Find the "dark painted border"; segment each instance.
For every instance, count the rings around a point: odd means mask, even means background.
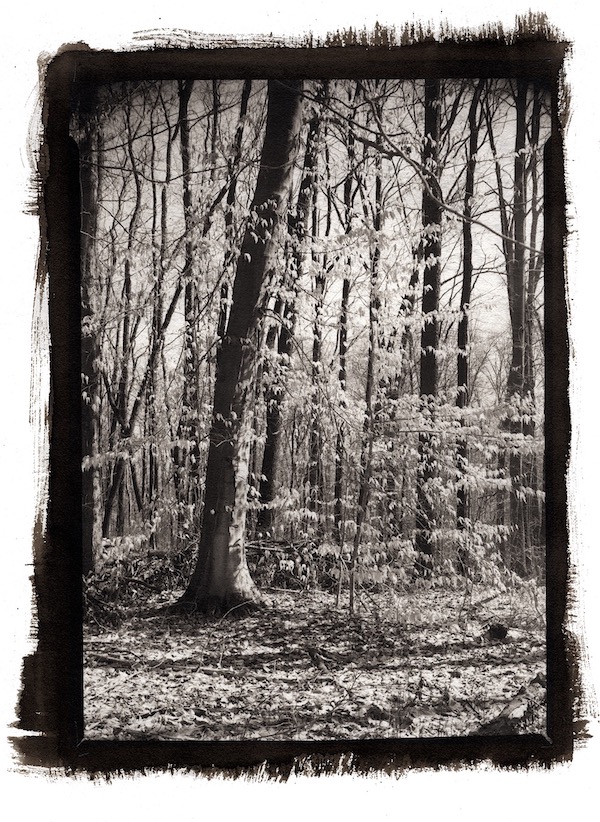
[[[397,47],[369,46],[166,49],[125,52],[92,51],[82,45],[68,46],[47,66],[43,115],[45,131],[40,158],[42,251],[39,276],[49,273],[51,351],[50,488],[46,534],[38,534],[34,545],[39,649],[24,661],[23,690],[20,705],[20,728],[43,733],[13,741],[24,763],[101,773],[141,771],[147,768],[184,768],[205,772],[244,773],[266,762],[267,773],[283,776],[302,768],[302,760],[310,759],[312,772],[385,770],[462,765],[488,760],[506,768],[571,759],[575,729],[573,706],[579,684],[576,650],[568,647],[564,625],[567,602],[568,547],[566,473],[570,435],[567,319],[564,270],[566,231],[563,138],[559,107],[562,69],[568,45],[534,36],[509,43],[498,40],[427,42]],[[81,544],[81,483],[79,185],[77,148],[67,133],[72,104],[98,82],[155,78],[262,78],[271,77],[528,77],[551,90],[553,105],[552,134],[545,151],[546,429],[548,665],[548,736],[524,736],[344,741],[327,743],[285,742],[172,743],[166,742],[86,742],[83,738]]]

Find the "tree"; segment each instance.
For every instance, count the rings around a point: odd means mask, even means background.
[[[357,504],[356,521],[350,572],[350,591],[349,608],[351,615],[354,611],[356,582],[358,566],[359,552],[370,499],[375,428],[377,377],[377,353],[379,339],[380,285],[379,265],[380,261],[380,234],[383,223],[382,180],[382,155],[378,151],[375,157],[376,174],[375,181],[375,198],[373,224],[375,238],[370,256],[369,327],[367,366],[365,385],[365,407],[360,459],[359,491]],[[379,135],[376,140],[379,146]]]
[[[295,214],[290,213],[288,220],[289,237],[286,246],[284,279],[281,290],[286,293],[286,299],[278,298],[273,310],[277,320],[268,331],[266,341],[267,353],[273,349],[277,340],[278,367],[276,374],[272,374],[265,394],[266,416],[266,428],[259,493],[261,504],[257,523],[261,533],[270,532],[273,525],[273,505],[280,482],[278,474],[281,464],[282,438],[282,399],[284,372],[290,363],[293,346],[293,328],[295,320],[295,305],[306,239],[309,235],[308,226],[311,204],[315,196],[315,180],[317,161],[319,118],[315,112],[309,121],[301,180],[297,198]]]
[[[198,417],[199,404],[198,343],[197,327],[198,297],[196,284],[192,275],[194,258],[193,235],[194,219],[192,193],[192,173],[190,159],[190,128],[188,107],[194,84],[194,80],[183,80],[178,83],[179,102],[178,123],[181,157],[182,198],[183,204],[185,233],[183,278],[185,282],[184,299],[184,372],[181,413],[178,424],[178,444],[174,450],[176,492],[179,511],[179,531],[183,532],[187,524],[182,511],[189,505],[192,511],[192,524],[198,523],[197,508],[199,504],[200,488],[199,474],[200,468],[199,439],[200,435]]]
[[[294,163],[298,149],[301,124],[301,81],[282,82],[271,80],[268,85],[268,104],[266,130],[250,217],[244,236],[234,282],[231,309],[226,332],[217,356],[215,389],[206,478],[206,488],[198,557],[195,569],[185,592],[175,607],[214,613],[259,602],[260,594],[249,574],[245,552],[245,535],[252,408],[249,401],[253,394],[258,348],[258,332],[265,304],[265,293],[274,260],[276,231],[286,210]]]
[[[514,121],[514,157],[511,200],[506,194],[494,131],[491,106],[488,98],[485,109],[489,142],[494,157],[506,278],[511,337],[511,356],[506,385],[506,410],[502,423],[507,439],[508,448],[499,454],[499,469],[510,478],[509,508],[510,512],[510,534],[505,553],[506,566],[524,574],[532,570],[528,528],[528,506],[537,482],[533,455],[535,419],[534,332],[536,320],[535,300],[543,266],[543,255],[536,250],[539,215],[540,211],[538,175],[542,93],[522,77],[510,86],[510,99]],[[498,509],[499,519],[504,520],[504,501],[502,497]]]
[[[196,584],[211,573],[213,544],[220,543],[220,564],[243,518],[251,545],[249,564],[268,582],[273,556],[292,550],[311,556],[302,566],[325,565],[343,588],[355,547],[355,585],[387,583],[386,563],[404,563],[403,579],[415,572],[414,549],[420,550],[421,570],[429,572],[433,556],[440,574],[455,574],[462,544],[469,548],[469,568],[496,562],[498,541],[516,524],[532,546],[539,544],[541,415],[510,428],[504,423],[513,337],[506,291],[508,265],[516,271],[515,230],[521,232],[523,297],[516,314],[524,315],[522,397],[532,399],[542,391],[540,294],[541,172],[536,145],[547,133],[543,94],[530,86],[520,128],[518,165],[526,178],[523,209],[515,197],[516,83],[484,81],[478,101],[478,81],[316,81],[303,84],[302,150],[273,234],[255,201],[268,110],[266,82],[184,80],[119,84],[102,90],[88,123],[74,122],[83,155],[91,157],[81,177],[92,223],[84,213],[84,316],[84,372],[97,397],[84,411],[87,454],[85,488],[106,526],[100,565],[109,556],[137,563],[159,558],[153,542],[157,535],[167,584],[179,588],[201,541],[198,573],[185,607],[223,610],[227,603],[258,598],[250,583],[242,595],[226,582],[203,592]],[[518,456],[517,519],[508,523],[510,449]],[[222,491],[219,460],[231,459],[235,479]],[[235,393],[223,378],[238,344]],[[499,527],[495,506],[499,493],[506,495],[506,517]],[[218,522],[209,523],[216,501],[229,508]],[[506,477],[498,477],[497,458],[506,452]],[[92,489],[90,466],[96,466],[101,489]],[[260,276],[259,302],[254,302],[252,282]],[[500,394],[485,375],[496,370]],[[505,552],[512,569],[517,553]],[[97,142],[87,139],[97,123]],[[245,394],[246,370],[253,380]]]
[[[440,293],[442,208],[438,194],[439,188],[438,176],[439,172],[438,158],[440,134],[440,80],[426,80],[425,85],[425,123],[422,162],[425,173],[422,206],[423,234],[422,243],[422,256],[424,265],[422,307],[423,315],[423,326],[421,335],[420,382],[421,409],[426,427],[431,429],[438,390],[439,303]],[[417,566],[419,570],[426,573],[431,570],[430,559],[433,553],[433,538],[432,533],[435,523],[435,514],[431,497],[431,487],[435,474],[435,438],[431,430],[423,430],[419,435],[419,456],[417,474],[416,550],[418,555]]]
[[[135,335],[132,331],[132,275],[133,255],[142,207],[142,184],[134,152],[134,140],[139,129],[133,123],[132,105],[127,105],[125,112],[125,124],[127,137],[126,150],[132,173],[135,195],[127,230],[127,250],[123,265],[123,285],[121,295],[122,313],[121,340],[118,385],[115,397],[109,400],[113,413],[111,428],[111,439],[115,440],[118,427],[122,437],[130,437],[131,425],[127,425],[127,411],[128,395],[131,388],[130,381],[130,371],[133,342]],[[123,533],[125,500],[125,480],[127,467],[131,465],[130,460],[122,453],[117,459],[114,465],[106,500],[102,529],[103,537],[108,537],[111,529],[111,521],[114,502],[117,500],[117,533]]]
[[[267,336],[267,355],[274,357],[275,345],[277,354],[276,373],[270,376],[269,383],[265,391],[266,427],[259,492],[261,506],[257,518],[257,528],[260,534],[271,534],[275,519],[274,503],[280,482],[283,423],[282,397],[285,377],[286,366],[281,365],[282,361],[289,362],[292,351],[292,338],[293,308],[290,302],[286,303],[279,299],[276,303],[274,311],[279,320],[270,327]]]
[[[460,315],[457,336],[458,349],[457,358],[457,407],[462,410],[468,406],[470,399],[469,368],[469,316],[473,283],[473,243],[471,218],[472,212],[472,202],[475,191],[475,172],[477,157],[479,130],[479,122],[477,115],[483,82],[479,81],[475,87],[468,114],[468,127],[469,131],[466,176],[463,205],[464,216],[463,223],[463,273],[460,303]],[[468,461],[468,451],[466,437],[460,437],[457,443],[457,468],[459,476],[457,492],[457,505],[456,510],[457,526],[460,531],[466,531],[468,523],[468,497],[466,484]],[[458,553],[459,568],[464,572],[468,553],[464,544],[459,544]]]
[[[96,236],[101,187],[101,149],[102,132],[95,118],[84,118],[83,137],[80,150],[81,201],[81,229],[88,242],[83,244],[84,252],[81,262],[83,271],[82,283],[82,359],[83,398],[82,417],[82,448],[84,460],[84,468],[82,480],[82,512],[83,574],[93,571],[95,553],[101,543],[102,535],[101,492],[100,473],[96,461],[98,456],[99,432],[100,378],[98,364],[100,354],[97,335],[93,332],[95,319],[93,278],[94,260],[92,238]]]
[[[337,343],[339,360],[338,374],[340,407],[342,412],[337,425],[335,456],[334,501],[334,516],[335,534],[340,546],[340,557],[342,557],[345,539],[346,508],[344,502],[344,497],[347,423],[345,417],[348,408],[347,391],[348,368],[347,363],[349,301],[351,288],[352,255],[348,253],[343,262],[344,268]],[[353,203],[361,185],[355,181],[356,167],[356,159],[353,121],[356,116],[356,102],[348,116],[346,143],[348,164],[343,181],[343,208],[342,223],[345,236],[349,235],[353,226]],[[349,103],[358,96],[358,86],[353,93],[351,87],[348,92]],[[343,580],[340,566],[339,583]]]

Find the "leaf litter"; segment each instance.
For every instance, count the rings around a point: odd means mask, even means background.
[[[320,741],[346,739],[461,736],[481,734],[544,733],[546,721],[545,634],[543,618],[524,596],[496,595],[465,607],[455,592],[423,589],[408,595],[370,594],[358,616],[336,607],[334,595],[319,591],[271,591],[267,609],[238,617],[234,613],[219,619],[197,616],[183,618],[150,611],[130,612],[118,628],[108,630],[89,624],[84,627],[84,710],[86,739],[145,739],[210,741],[256,739]]]

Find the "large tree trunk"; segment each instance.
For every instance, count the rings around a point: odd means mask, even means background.
[[[438,165],[440,130],[440,80],[426,80],[425,85],[425,133],[423,151],[423,165],[426,170],[427,182],[424,188],[422,206],[423,238],[422,243],[424,266],[422,306],[423,316],[423,329],[421,335],[420,380],[421,405],[428,427],[432,427],[435,402],[438,392],[438,374],[439,320],[438,315],[440,288],[441,224],[442,210],[437,192],[439,170]],[[433,530],[436,526],[430,486],[435,475],[434,437],[432,431],[424,430],[419,436],[416,530],[417,570],[422,573],[430,573],[433,551]]]
[[[245,550],[245,535],[252,408],[249,401],[252,397],[257,363],[258,327],[265,289],[274,260],[275,248],[274,235],[285,211],[301,127],[301,81],[269,81],[267,123],[259,173],[249,221],[237,265],[231,310],[226,333],[217,357],[215,391],[206,479],[206,488],[198,560],[188,587],[175,607],[215,613],[259,602],[260,595],[248,571]]]

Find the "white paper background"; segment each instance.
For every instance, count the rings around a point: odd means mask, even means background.
[[[480,0],[456,2],[378,0],[374,2],[303,0],[277,5],[261,0],[222,3],[103,0],[88,6],[59,0],[43,2],[6,3],[2,14],[0,62],[1,255],[0,374],[0,507],[2,663],[0,667],[1,722],[4,730],[13,721],[22,657],[27,651],[31,614],[31,539],[35,493],[34,432],[29,422],[31,331],[38,221],[22,213],[29,194],[28,128],[36,109],[37,57],[67,42],[83,41],[93,47],[126,48],[136,31],[158,28],[180,28],[227,35],[325,33],[329,30],[380,23],[401,25],[407,20],[475,26],[498,19],[509,29],[517,13],[526,13],[529,5],[511,0],[483,5]],[[206,781],[187,776],[158,775],[92,783],[84,776],[75,779],[40,771],[18,772],[6,736],[0,737],[4,817],[49,820],[163,819],[179,816],[193,821],[219,812],[225,818],[297,820],[334,817],[365,820],[403,817],[415,813],[422,819],[493,820],[572,817],[591,818],[597,805],[596,770],[600,764],[597,721],[592,722],[595,739],[575,754],[574,762],[551,770],[510,773],[481,769],[472,772],[410,773],[400,779],[341,777],[290,780],[287,784]],[[574,45],[566,76],[571,87],[572,116],[567,139],[567,165],[571,235],[568,266],[572,351],[572,398],[574,421],[570,521],[576,576],[573,587],[578,599],[573,622],[578,633],[585,631],[590,660],[585,679],[599,683],[598,659],[600,579],[595,517],[600,507],[597,417],[600,409],[597,329],[599,320],[598,197],[600,130],[597,95],[598,53],[593,5],[582,0],[545,0],[543,9]]]

